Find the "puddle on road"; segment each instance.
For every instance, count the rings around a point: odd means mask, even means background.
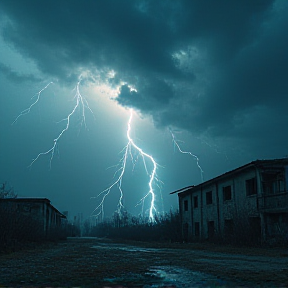
[[[144,274],[127,273],[121,277],[113,278],[107,278],[103,279],[106,284],[101,288],[173,288],[186,288],[197,287],[201,288],[208,287],[218,288],[233,287],[242,287],[237,283],[228,282],[213,275],[208,274],[179,267],[169,265],[171,266],[154,266],[150,267],[149,271]],[[144,248],[119,244],[109,243],[110,244],[101,243],[90,248],[105,249],[117,249],[132,252],[161,252],[161,249],[157,248]]]
[[[108,284],[102,288],[109,288],[125,288],[139,287],[148,288],[174,288],[207,287],[226,287],[228,283],[212,275],[207,274],[199,272],[192,271],[185,269],[173,266],[155,266],[150,268],[150,271],[143,275],[132,274],[130,275],[125,275],[125,277],[117,278],[107,278],[103,280]]]
[[[90,248],[103,249],[116,249],[125,251],[130,252],[147,252],[145,253],[154,252],[160,252],[160,249],[158,248],[143,248],[135,246],[130,246],[123,244],[112,244],[100,243],[98,244],[93,246]]]
[[[153,268],[152,266],[150,274],[162,279],[163,284],[169,287],[209,287],[221,287],[225,286],[226,282],[212,275],[206,274],[201,272],[191,271],[190,270],[172,266],[158,266]],[[162,286],[150,286],[153,287],[164,287]],[[147,288],[151,288],[148,285]]]

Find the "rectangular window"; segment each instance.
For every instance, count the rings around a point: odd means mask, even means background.
[[[206,205],[212,204],[212,191],[208,191],[210,192],[206,192]]]
[[[208,238],[211,239],[214,237],[215,228],[214,221],[209,221],[207,222],[208,230]]]
[[[188,211],[188,200],[184,200],[184,211]]]
[[[194,208],[198,208],[198,196],[194,196],[193,200],[194,202]]]
[[[226,237],[232,236],[234,233],[234,226],[233,219],[225,219],[224,224],[224,232]]]
[[[262,176],[263,190],[264,194],[272,194],[279,193],[281,190],[281,181],[283,181],[282,176],[279,172],[278,174],[274,172],[275,173],[270,172],[272,173],[263,173]]]
[[[200,223],[199,222],[195,222],[194,224],[195,230],[194,231],[194,235],[197,237],[199,237],[200,233]]]
[[[256,179],[255,177],[247,180],[246,181],[246,195],[248,196],[257,194],[257,190]]]
[[[231,200],[232,198],[232,196],[231,185],[223,187],[223,200],[226,201]]]

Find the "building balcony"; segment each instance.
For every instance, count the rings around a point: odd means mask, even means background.
[[[281,192],[273,194],[265,194],[259,197],[258,198],[258,207],[260,212],[273,213],[288,213],[288,191]]]

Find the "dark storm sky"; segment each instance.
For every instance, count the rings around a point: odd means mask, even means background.
[[[201,182],[201,174],[194,157],[180,154],[173,146],[168,128],[173,128],[183,150],[189,151],[198,156],[205,180],[256,159],[282,158],[288,155],[288,136],[287,132],[288,116],[288,2],[284,0],[275,1],[261,0],[250,1],[164,0],[139,1],[135,0],[71,1],[2,0],[0,4],[0,70],[1,96],[0,182],[8,181],[20,196],[35,196],[48,197],[59,210],[69,210],[73,215],[82,212],[87,216],[97,204],[97,199],[89,200],[111,184],[115,168],[105,169],[116,164],[121,157],[120,151],[126,144],[126,125],[129,114],[127,108],[133,108],[139,115],[133,123],[133,133],[136,142],[153,155],[159,165],[158,176],[163,181],[162,194],[165,210],[177,207],[177,198],[169,195],[170,191]],[[37,154],[50,148],[64,124],[58,121],[68,116],[73,108],[73,89],[82,73],[82,80],[80,88],[94,114],[87,110],[86,129],[79,126],[80,112],[75,116],[70,129],[61,140],[50,171],[49,166],[49,156],[43,156],[30,169],[26,168]],[[134,207],[147,191],[147,176],[141,164],[133,170],[130,166],[123,182],[126,209],[134,213],[140,212]],[[51,81],[55,83],[42,93],[41,101],[35,105],[29,114],[19,118],[15,125],[10,125],[20,112],[32,104],[31,97]],[[109,216],[114,211],[119,191],[115,191],[107,199],[106,208]],[[163,210],[160,193],[157,197],[159,209]]]

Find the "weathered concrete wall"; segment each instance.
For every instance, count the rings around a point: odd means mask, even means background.
[[[206,186],[202,189],[202,193],[200,190],[202,197],[202,228],[201,238],[206,239],[214,236],[211,234],[213,234],[217,233],[218,229],[218,224],[217,201],[216,186],[215,184],[213,185]]]
[[[3,211],[8,211],[14,213],[18,215],[28,216],[26,221],[30,221],[27,219],[35,220],[35,224],[40,225],[42,231],[45,237],[49,235],[49,234],[54,228],[61,227],[61,224],[63,215],[49,203],[51,201],[45,198],[44,199],[30,198],[17,198],[15,199],[4,199],[0,200],[0,208]]]
[[[191,210],[191,194],[182,197],[180,201],[180,209],[182,226],[182,230],[183,238],[186,240],[190,239],[192,234],[192,229]]]
[[[179,194],[179,203],[183,230],[183,234],[193,240],[202,239],[202,240],[211,238],[215,235],[223,237],[227,234],[227,229],[233,233],[233,224],[237,230],[242,225],[246,225],[253,229],[262,231],[262,237],[265,241],[267,235],[274,235],[277,229],[282,233],[287,233],[285,229],[285,224],[288,228],[288,170],[288,166],[281,167],[275,164],[275,166],[264,165],[259,167],[251,165],[234,173],[228,173],[215,179],[191,188]],[[267,182],[266,178],[273,179],[273,183]],[[278,213],[277,216],[268,213]],[[245,233],[245,227],[241,227]],[[268,196],[267,191],[271,191]],[[264,173],[269,174],[265,177]]]

